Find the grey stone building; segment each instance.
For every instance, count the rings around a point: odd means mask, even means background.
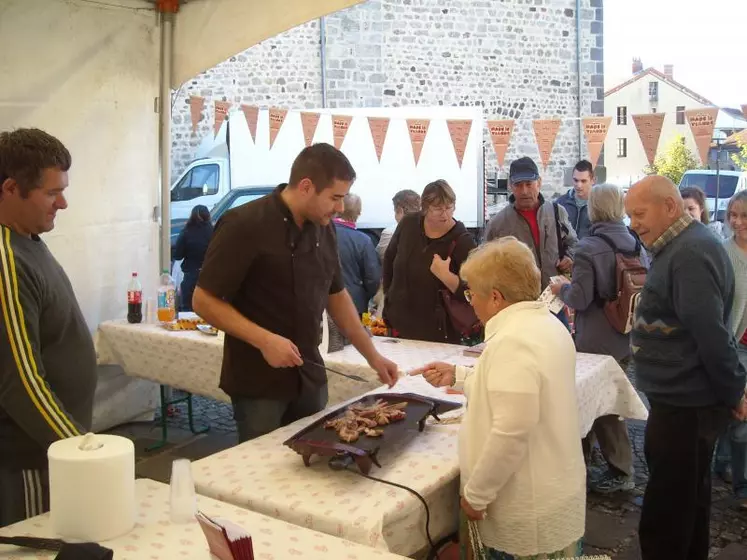
[[[563,170],[588,153],[579,129],[578,116],[603,115],[603,0],[450,0],[369,0],[360,5],[294,28],[235,56],[187,82],[175,95],[173,123],[173,173],[178,174],[193,157],[201,138],[212,132],[214,100],[298,109],[422,105],[481,105],[486,118],[513,118],[517,121],[506,163],[523,154],[539,159],[531,123],[534,118],[563,118],[551,162],[544,176],[548,192],[562,189]],[[197,135],[192,135],[188,101],[191,94],[206,97],[206,105]],[[488,174],[496,173],[496,162],[487,130],[484,134]]]

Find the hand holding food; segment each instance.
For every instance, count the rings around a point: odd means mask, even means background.
[[[442,362],[434,362],[410,372],[410,375],[422,375],[426,381],[435,387],[453,386],[455,380],[456,366]]]

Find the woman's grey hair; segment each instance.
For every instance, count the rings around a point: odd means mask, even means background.
[[[743,190],[738,192],[732,196],[728,203],[727,210],[727,214],[726,218],[728,223],[728,213],[732,210],[732,206],[736,203],[740,202],[747,205],[747,190]]]
[[[344,209],[340,216],[343,219],[350,222],[357,222],[358,219],[362,211],[362,203],[360,198],[357,194],[349,193],[343,198]]]
[[[606,222],[619,222],[623,220],[624,216],[624,194],[621,188],[613,184],[606,183],[593,186],[590,194],[588,204],[588,212],[591,223]]]

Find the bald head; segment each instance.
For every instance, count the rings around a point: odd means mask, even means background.
[[[631,220],[631,227],[639,236],[645,245],[649,247],[676,221],[685,213],[682,198],[677,188],[671,180],[662,176],[653,175],[646,177],[632,186],[628,192],[625,201],[625,209]]]

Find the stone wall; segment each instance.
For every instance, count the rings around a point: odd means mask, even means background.
[[[574,164],[579,155],[579,146],[575,0],[453,0],[447,4],[436,0],[369,0],[359,6],[325,17],[327,106],[333,107],[429,105],[482,105],[486,118],[513,118],[518,120],[506,161],[521,155],[538,156],[531,124],[532,119],[556,117],[564,119],[544,182],[548,192],[562,188],[563,169]],[[217,99],[296,109],[322,106],[320,35],[319,22],[311,22],[264,42],[206,72],[183,86],[174,110],[173,172],[179,172],[192,157],[200,138],[211,130],[213,101]],[[581,115],[603,115],[603,0],[581,0]],[[187,98],[194,93],[207,99],[205,117],[197,137],[191,137]],[[489,174],[495,171],[495,157],[486,131],[485,138]],[[587,157],[586,146],[582,141],[582,157]]]

